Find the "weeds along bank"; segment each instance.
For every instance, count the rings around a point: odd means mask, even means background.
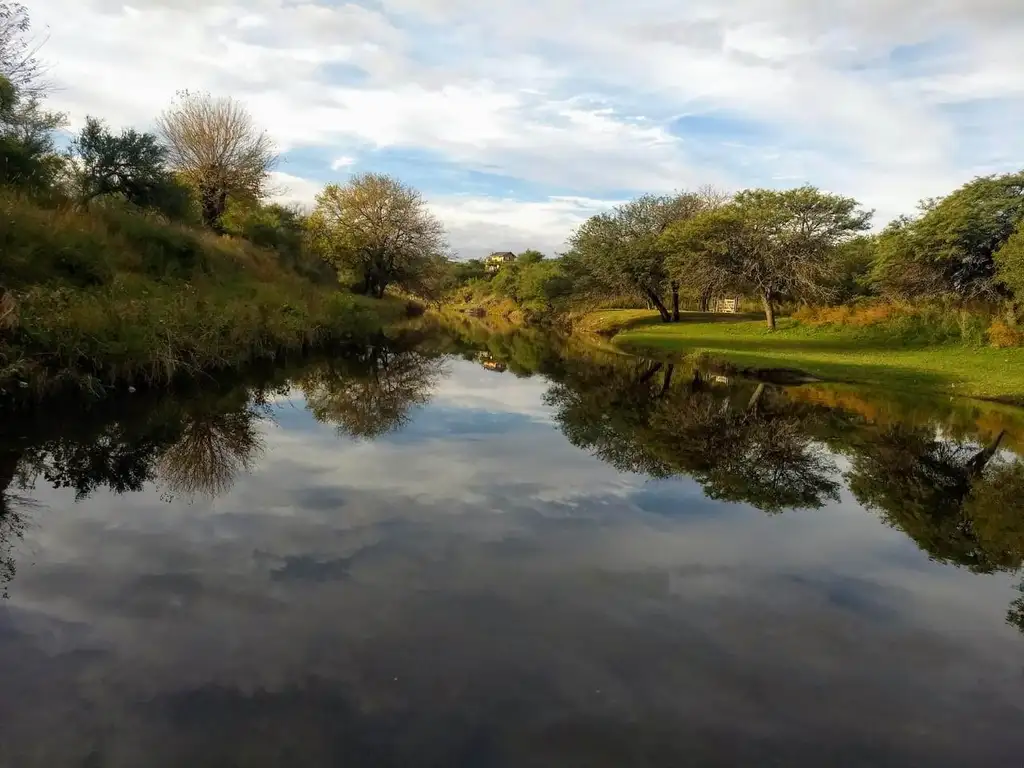
[[[48,207],[8,191],[0,194],[0,388],[48,387],[63,382],[94,388],[117,383],[163,384],[180,374],[224,368],[288,351],[370,336],[406,313],[406,303],[395,300],[374,301],[340,291],[333,273],[320,271],[314,262],[285,264],[277,254],[244,241],[165,222],[158,217],[110,206],[83,213],[67,206]]]

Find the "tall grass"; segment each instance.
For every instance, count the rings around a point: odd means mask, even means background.
[[[1006,340],[1014,338],[1011,334],[1000,334],[992,309],[983,306],[965,307],[957,304],[937,302],[922,304],[908,304],[884,301],[871,301],[858,304],[829,307],[803,307],[792,315],[800,326],[841,328],[852,337],[876,341],[885,341],[904,346],[922,346],[952,344],[979,347],[990,343],[994,346],[1007,345]]]
[[[175,225],[139,213],[113,208],[86,213],[66,208],[46,208],[20,197],[0,192],[0,287],[0,383],[0,388],[68,379],[97,385],[124,382],[162,383],[182,373],[222,368],[291,350],[368,336],[399,315],[403,307],[355,297],[332,286],[318,285],[281,263],[275,254],[241,241]]]

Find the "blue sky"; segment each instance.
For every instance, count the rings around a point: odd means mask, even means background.
[[[556,253],[572,229],[588,216],[630,196],[713,184],[725,189],[810,183],[854,196],[876,211],[876,225],[914,208],[917,200],[946,192],[975,175],[1024,167],[1024,135],[1017,129],[1024,114],[1024,5],[1017,0],[837,0],[489,0],[365,0],[343,4],[265,0],[50,0],[30,10],[57,88],[51,100],[77,125],[90,113],[116,124],[149,127],[179,89],[205,90],[241,99],[277,142],[283,154],[276,181],[282,198],[308,204],[322,185],[365,170],[389,172],[418,187],[447,225],[453,249],[465,256],[533,246]]]

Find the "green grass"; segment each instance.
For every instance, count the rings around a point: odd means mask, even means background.
[[[0,287],[0,370],[0,392],[29,387],[41,394],[61,384],[71,383],[97,391],[116,383],[165,384],[178,375],[226,368],[291,351],[368,338],[407,313],[407,302],[397,299],[375,300],[354,296],[333,284],[312,280],[272,251],[260,249],[243,240],[216,235],[122,209],[100,209],[87,213],[67,207],[49,208],[0,189]]]
[[[1024,402],[1024,348],[1002,349],[953,343],[913,345],[898,339],[887,339],[879,329],[862,329],[840,326],[803,326],[790,319],[780,319],[778,331],[770,332],[762,321],[733,316],[714,316],[712,323],[699,313],[686,313],[679,324],[662,324],[656,313],[627,310],[601,312],[595,321],[609,333],[621,327],[613,342],[629,350],[680,353],[703,356],[741,368],[798,368],[824,380],[945,392],[960,395]]]

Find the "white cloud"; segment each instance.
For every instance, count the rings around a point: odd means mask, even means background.
[[[351,167],[356,164],[356,159],[349,156],[341,156],[332,161],[330,169],[336,171]]]
[[[117,124],[148,125],[179,88],[204,89],[241,98],[284,149],[317,148],[326,158],[324,171],[363,165],[360,153],[373,148],[420,152],[452,166],[528,182],[533,192],[527,201],[498,190],[459,198],[449,184],[425,191],[449,217],[453,238],[468,250],[492,248],[496,239],[560,244],[582,209],[569,210],[564,198],[538,199],[537,189],[604,197],[622,192],[661,191],[709,182],[733,188],[753,184],[812,183],[856,195],[886,219],[979,173],[1011,169],[1024,159],[1024,137],[1016,128],[1024,103],[1019,73],[1024,65],[1024,6],[1016,0],[842,0],[824,5],[810,0],[693,0],[685,5],[665,0],[515,0],[383,0],[367,7],[281,0],[193,2],[189,0],[138,0],[131,7],[109,0],[52,0],[32,13],[50,37],[45,50],[59,88],[52,100],[79,124],[89,112]],[[683,114],[717,116],[716,130],[673,134],[672,119]],[[743,120],[741,137],[730,135],[725,118]],[[289,179],[298,199],[310,191]]]

